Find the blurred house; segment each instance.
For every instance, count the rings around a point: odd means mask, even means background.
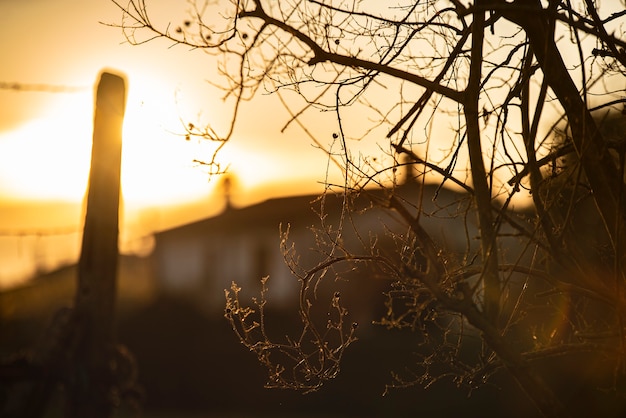
[[[299,281],[285,261],[285,248],[294,245],[297,259],[296,272],[311,269],[331,256],[341,256],[344,249],[354,254],[369,255],[372,250],[385,254],[397,254],[408,231],[405,223],[392,211],[372,203],[372,199],[384,202],[389,191],[377,190],[364,193],[350,203],[357,211],[345,212],[343,194],[328,193],[323,197],[311,195],[271,199],[258,204],[242,208],[234,208],[228,205],[222,213],[213,217],[157,233],[155,237],[155,247],[151,257],[158,287],[163,291],[187,295],[209,311],[222,311],[225,303],[224,289],[229,289],[233,281],[243,288],[242,295],[248,297],[260,295],[262,277],[269,276],[268,295],[271,306],[275,308],[289,308],[298,303]],[[458,257],[464,257],[468,247],[478,248],[474,241],[478,234],[470,208],[471,201],[466,194],[438,188],[434,185],[421,185],[409,183],[395,189],[393,193],[415,214],[421,208],[420,223],[439,243]],[[346,288],[348,279],[357,290],[355,297],[361,300],[362,310],[371,310],[372,297],[380,298],[389,281],[366,266],[355,270],[352,265],[341,265],[327,273],[324,281],[331,288],[328,292]]]
[[[224,212],[216,216],[157,233],[152,258],[158,286],[165,292],[183,293],[202,299],[209,308],[224,309],[224,289],[230,288],[232,280],[247,289],[251,287],[258,293],[261,278],[270,275],[272,284],[272,296],[286,303],[297,287],[297,281],[293,279],[280,251],[280,228],[290,228],[289,238],[297,242],[300,248],[309,248],[315,243],[306,228],[320,222],[311,208],[312,196],[298,196],[270,200],[255,205],[242,208],[227,207]]]

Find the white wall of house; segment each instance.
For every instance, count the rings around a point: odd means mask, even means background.
[[[196,239],[182,240],[163,242],[158,259],[157,267],[159,284],[165,291],[172,292],[183,292],[197,287],[201,281],[205,271],[205,260],[203,256],[203,247],[201,242]]]
[[[299,282],[286,265],[281,251],[278,225],[263,219],[253,219],[243,227],[230,223],[221,225],[222,220],[232,222],[225,214],[209,220],[212,224],[198,225],[168,232],[162,236],[157,236],[157,244],[153,258],[160,285],[164,291],[183,293],[190,295],[209,311],[221,311],[224,307],[224,289],[229,289],[233,280],[243,289],[241,295],[246,300],[260,295],[262,277],[269,276],[269,287],[268,296],[273,307],[293,306],[298,303]],[[452,252],[457,260],[466,259],[471,260],[479,251],[478,232],[474,212],[470,211],[466,218],[467,202],[459,203],[459,194],[443,189],[435,203],[429,195],[423,199],[420,223],[441,246]],[[384,237],[391,231],[399,236],[408,233],[408,228],[395,214],[385,210],[371,210],[344,220],[344,224],[353,221],[358,234],[354,233],[351,225],[346,226],[341,242],[354,253],[368,254],[370,236]],[[312,268],[323,259],[323,255],[315,251],[316,245],[315,234],[310,230],[311,226],[320,227],[320,220],[306,218],[309,220],[291,225],[288,240],[294,244],[302,268]],[[500,254],[514,262],[519,256],[521,249],[513,238],[507,242],[507,249]],[[328,213],[324,222],[335,227],[339,225],[340,213]],[[299,216],[297,211],[305,211],[309,208],[294,207],[291,216]],[[272,205],[280,205],[281,201],[273,201]],[[253,217],[262,212],[251,211]],[[387,240],[385,245],[391,245],[393,241]],[[317,222],[313,226],[306,222]]]
[[[210,311],[224,309],[225,296],[223,291],[230,288],[233,281],[243,288],[242,296],[247,299],[259,295],[261,288],[261,280],[265,275],[270,277],[268,297],[277,305],[292,305],[297,296],[298,282],[285,263],[279,246],[280,240],[278,229],[271,231],[266,229],[258,231],[248,231],[244,233],[221,234],[215,235],[209,234],[175,239],[159,240],[158,250],[153,257],[159,284],[163,291],[191,295]]]

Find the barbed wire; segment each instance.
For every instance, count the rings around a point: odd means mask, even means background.
[[[33,92],[56,93],[75,93],[84,91],[93,87],[91,86],[77,86],[59,85],[39,83],[30,83],[8,82],[4,82],[0,81],[0,90],[11,90],[19,92]]]
[[[75,227],[62,227],[58,228],[48,228],[26,229],[0,229],[0,238],[5,237],[24,237],[29,236],[44,237],[48,237],[64,235],[70,235],[76,233],[80,233],[82,229]]]

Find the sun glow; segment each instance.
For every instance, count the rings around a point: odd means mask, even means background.
[[[196,199],[209,193],[216,182],[210,182],[207,173],[193,161],[201,151],[199,143],[185,141],[180,113],[172,90],[167,93],[154,87],[159,85],[148,78],[141,81],[130,80],[123,130],[122,161],[122,189],[124,204],[135,208],[167,204],[177,204]],[[93,98],[91,92],[58,97],[55,107],[41,118],[23,125],[17,129],[0,135],[0,194],[29,199],[81,201],[85,195],[89,170],[93,122]]]
[[[149,85],[133,84],[130,86],[123,132],[122,187],[125,201],[139,205],[147,205],[170,204],[195,199],[204,194],[208,193],[213,186],[206,175],[194,161],[198,156],[199,150],[196,143],[185,141],[183,123],[173,94],[160,98]]]
[[[218,144],[195,138],[185,140],[185,125],[191,122],[197,125],[208,123],[222,134],[228,125],[229,118],[220,113],[219,99],[210,99],[218,94],[201,88],[181,87],[140,72],[140,76],[128,76],[128,91],[123,130],[121,188],[125,208],[133,210],[163,206],[175,206],[219,196],[215,188],[221,181],[208,175],[208,169],[195,161],[210,161]],[[0,195],[24,199],[59,200],[81,202],[85,196],[88,180],[93,126],[94,98],[90,89],[83,92],[56,96],[52,107],[37,120],[33,120],[15,130],[0,134]],[[257,200],[256,191],[263,189],[267,193],[272,183],[271,195],[310,192],[316,184],[305,190],[303,178],[309,173],[324,167],[326,160],[319,151],[307,147],[295,158],[289,153],[294,147],[294,142],[302,139],[286,135],[274,139],[271,147],[263,136],[264,120],[256,120],[249,123],[220,150],[216,157],[221,169],[225,169],[236,178],[237,187],[233,191],[235,203],[244,205]]]

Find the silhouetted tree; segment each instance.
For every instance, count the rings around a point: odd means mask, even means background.
[[[217,59],[225,92],[235,100],[233,124],[241,102],[261,91],[275,93],[292,116],[288,123],[306,124],[312,112],[334,112],[336,125],[325,151],[343,168],[346,218],[342,225],[326,226],[319,233],[327,258],[313,269],[299,269],[285,240],[285,253],[301,283],[300,308],[304,328],[300,337],[282,344],[271,341],[253,309],[239,305],[237,285],[227,292],[227,317],[242,340],[270,369],[270,385],[310,390],[336,375],[343,351],[354,339],[354,328],[337,294],[332,298],[330,320],[321,326],[311,318],[315,290],[325,273],[342,264],[379,269],[392,283],[384,326],[413,329],[434,345],[411,377],[396,375],[392,385],[429,384],[446,375],[470,389],[486,382],[496,370],[506,369],[545,417],[570,414],[546,371],[566,357],[600,370],[607,389],[618,390],[624,377],[626,303],[624,168],[626,138],[622,129],[609,137],[602,121],[624,109],[623,87],[626,64],[624,3],[599,6],[599,1],[540,0],[402,1],[392,2],[297,0],[282,2],[251,0],[192,3],[188,21],[154,24],[145,0],[117,4],[123,12],[122,28],[129,42],[137,44],[159,38],[206,51]],[[420,224],[422,197],[419,186],[404,195],[399,180],[399,167],[412,167],[407,176],[417,183],[437,181],[466,191],[471,205],[458,207],[458,217],[477,218],[477,240],[468,229],[453,232],[464,237],[467,249],[456,256]],[[362,253],[342,246],[341,236],[357,201],[362,196],[398,215],[406,227],[403,233],[389,231],[398,250],[393,255],[379,250],[376,237],[364,236]],[[533,214],[525,219],[510,211],[511,205],[532,198]],[[464,348],[478,335],[483,346],[468,356]],[[373,141],[386,155],[378,156],[363,145]],[[441,328],[437,339],[428,331],[433,324]],[[266,300],[261,298],[256,309],[262,315]],[[567,378],[586,378],[581,369]],[[515,238],[521,251],[510,249]]]

